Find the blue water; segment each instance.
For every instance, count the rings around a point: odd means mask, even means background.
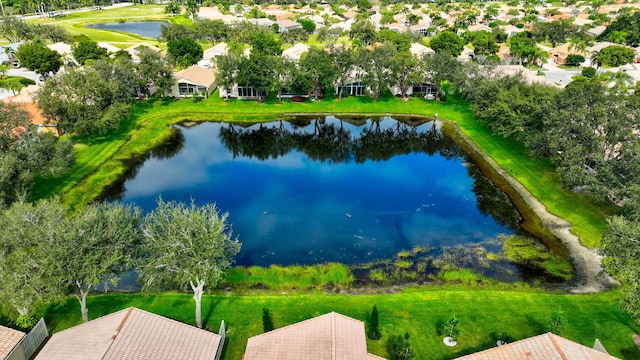
[[[146,211],[152,210],[159,195],[166,201],[174,200],[188,202],[192,198],[199,204],[214,202],[221,211],[229,212],[229,220],[243,247],[235,262],[240,265],[299,264],[312,264],[335,261],[351,264],[392,257],[400,251],[410,249],[416,245],[434,247],[481,242],[501,234],[513,234],[512,226],[498,223],[493,217],[479,211],[474,188],[474,179],[469,176],[469,162],[458,150],[438,151],[431,155],[422,151],[397,150],[389,160],[374,160],[389,156],[356,156],[355,152],[337,156],[316,154],[308,149],[311,145],[291,145],[291,140],[284,141],[289,147],[264,152],[270,145],[255,137],[233,154],[223,142],[220,129],[231,129],[230,124],[205,123],[189,128],[179,128],[185,138],[180,151],[172,157],[150,157],[137,171],[134,178],[124,183],[125,191],[120,195],[121,201],[138,204]],[[297,141],[305,136],[312,139],[315,130],[315,121],[305,126],[276,122],[262,125],[263,129],[283,129],[288,134],[295,134]],[[359,139],[363,132],[375,128],[374,123],[357,126],[328,117],[322,124],[342,128],[350,140]],[[399,125],[394,119],[386,118],[378,123],[380,131],[394,129]],[[259,131],[261,125],[254,125],[246,129],[234,126],[233,132],[241,135]],[[418,133],[433,131],[433,123],[427,123],[414,128],[406,127]],[[311,160],[307,153],[312,153],[325,160]],[[404,146],[405,142],[398,142],[398,147]]]
[[[130,33],[154,39],[158,38],[161,33],[161,26],[168,23],[164,21],[145,21],[143,22],[104,23],[87,25],[87,27],[102,30],[111,30]]]

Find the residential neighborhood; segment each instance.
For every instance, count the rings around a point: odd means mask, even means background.
[[[640,359],[639,235],[640,207],[640,3],[629,1],[398,2],[359,0],[248,2],[174,0],[159,2],[41,2],[2,0],[0,13],[0,360],[117,359],[271,360],[302,359]]]

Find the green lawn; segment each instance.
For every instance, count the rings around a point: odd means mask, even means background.
[[[183,121],[222,121],[251,122],[272,120],[280,116],[290,116],[297,113],[375,115],[411,114],[433,117],[438,113],[438,118],[452,121],[486,153],[544,203],[551,212],[571,222],[575,232],[587,247],[597,247],[606,225],[605,219],[614,210],[595,203],[586,196],[561,189],[560,180],[549,161],[537,161],[529,156],[527,151],[520,143],[492,135],[486,127],[476,121],[465,102],[452,100],[444,103],[415,98],[405,101],[390,97],[376,101],[366,98],[351,98],[299,103],[273,100],[261,104],[254,101],[224,101],[216,95],[199,102],[190,99],[148,102],[137,104],[122,130],[107,137],[89,139],[78,137],[71,137],[76,144],[78,160],[70,175],[64,178],[37,182],[35,198],[45,197],[55,193],[63,193],[65,202],[73,207],[88,203],[101,194],[104,188],[115,181],[127,168],[125,164],[133,157],[142,156],[151,148],[170,136],[168,125]]]
[[[419,359],[447,359],[495,346],[496,334],[503,333],[515,340],[543,333],[552,312],[560,306],[569,324],[561,335],[590,347],[598,337],[612,355],[627,359],[640,359],[640,354],[632,339],[632,335],[639,330],[630,317],[619,310],[616,303],[620,296],[618,291],[588,295],[551,294],[525,290],[510,291],[429,287],[421,287],[394,294],[349,296],[316,294],[256,295],[246,296],[206,295],[203,299],[203,323],[217,332],[220,320],[225,320],[229,331],[224,360],[241,359],[248,338],[262,332],[261,316],[263,307],[269,309],[277,328],[332,311],[338,312],[366,322],[374,303],[378,307],[383,338],[377,341],[368,340],[368,352],[387,357],[385,342],[390,335],[410,332],[412,346]],[[194,323],[194,304],[191,294],[164,293],[145,296],[134,294],[111,294],[91,296],[88,301],[89,314],[91,319],[131,306],[137,307],[187,323]],[[67,303],[50,308],[45,317],[49,326],[55,333],[81,322],[79,306],[75,298],[69,298]],[[442,336],[437,333],[437,324],[455,314],[461,319],[459,345],[449,349],[442,342]]]

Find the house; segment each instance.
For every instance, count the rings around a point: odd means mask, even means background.
[[[526,31],[522,28],[519,28],[515,26],[511,25],[504,25],[499,27],[503,30],[504,30],[508,37],[511,37],[517,34],[518,33]]]
[[[131,58],[134,63],[138,63],[140,62],[140,58],[139,56],[142,49],[145,48],[149,49],[157,53],[162,53],[161,49],[152,45],[151,45],[143,43],[135,45],[134,45],[123,50],[127,52],[131,55]]]
[[[116,53],[121,50],[121,49],[109,43],[105,42],[98,42],[97,45],[98,46],[107,50],[109,54],[110,53]]]
[[[604,25],[601,25],[594,27],[586,31],[589,34],[595,37],[597,37],[601,35],[606,29],[607,27]]]
[[[435,51],[432,49],[419,43],[412,43],[410,48],[410,52],[412,55],[417,57],[421,59],[425,56],[430,56],[435,54]]]
[[[198,65],[206,68],[210,68],[213,64],[213,60],[220,56],[228,55],[229,47],[226,43],[222,42],[203,51],[203,55],[202,60],[198,61]]]
[[[0,101],[13,104],[21,108],[27,112],[30,120],[30,124],[36,127],[39,133],[46,132],[50,132],[57,136],[63,135],[61,131],[57,126],[57,124],[51,123],[43,117],[41,111],[37,106],[35,100],[35,95],[42,85],[30,85],[23,88],[18,95],[5,98]]]
[[[63,42],[52,43],[46,46],[51,50],[55,51],[62,56],[63,59],[73,59],[72,53],[73,51],[71,45],[67,44]]]
[[[175,73],[174,74],[175,83],[171,88],[171,96],[176,97],[189,97],[200,96],[208,98],[215,89],[215,84],[216,78],[214,70],[206,68],[197,65],[193,65],[188,68]]]
[[[455,360],[494,360],[511,359],[516,360],[520,359],[533,360],[615,360],[616,358],[598,350],[593,349],[551,333],[544,334],[525,339],[454,359]],[[595,344],[599,344],[598,340]]]
[[[486,25],[482,24],[476,24],[472,25],[467,28],[467,31],[471,32],[482,31],[486,31],[490,33],[491,33],[493,29]]]
[[[377,356],[367,353],[364,322],[333,312],[320,316],[249,338],[243,360],[322,360],[326,359],[341,360],[366,360],[383,359]]]
[[[464,46],[462,51],[458,58],[461,61],[465,61],[472,60],[475,56],[474,50],[466,46]]]
[[[219,359],[224,341],[224,327],[220,327],[223,336],[135,308],[130,307],[54,334],[34,359],[39,360],[84,360],[137,359],[172,360],[176,359],[187,360],[208,360]]]
[[[5,360],[26,360],[30,359],[40,346],[45,339],[49,336],[44,319],[42,317],[29,333],[25,334],[24,332],[5,327],[0,325],[0,359]]]
[[[23,42],[21,41],[0,47],[0,64],[7,63],[11,63],[14,68],[18,68],[20,65],[18,59],[14,56],[19,47]]]
[[[561,65],[565,64],[567,56],[570,54],[576,54],[585,56],[585,58],[589,56],[589,53],[580,51],[575,47],[569,50],[570,44],[568,43],[564,43],[548,50],[548,52],[554,63]]]
[[[296,44],[292,47],[283,51],[282,56],[286,59],[295,61],[299,61],[302,55],[303,54],[309,51],[310,47],[305,44],[299,43],[297,44]]]
[[[22,351],[19,347],[19,345],[22,340],[26,335],[25,333],[20,331],[5,327],[0,324],[0,359],[7,360],[21,360],[24,358],[17,353],[22,353]]]
[[[279,32],[284,32],[295,29],[302,29],[302,25],[299,23],[295,21],[287,19],[282,19],[284,20],[279,20],[275,22],[278,26]]]

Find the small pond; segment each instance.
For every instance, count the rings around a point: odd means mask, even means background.
[[[164,21],[146,21],[142,22],[124,22],[104,23],[87,25],[87,27],[102,30],[110,30],[128,33],[150,38],[157,39],[161,33],[161,26],[168,23]]]
[[[499,234],[522,233],[520,215],[506,195],[496,188],[465,155],[459,146],[443,134],[439,123],[417,119],[354,119],[329,117],[300,118],[296,120],[243,125],[213,122],[181,127],[168,147],[157,150],[133,168],[125,179],[108,191],[104,198],[138,204],[145,212],[153,209],[157,198],[187,202],[192,198],[199,204],[213,202],[221,211],[229,212],[229,220],[243,247],[235,264],[246,266],[278,264],[282,265],[339,262],[351,265],[367,263],[395,257],[399,252],[418,248],[441,254],[458,248],[458,257],[470,255],[460,248],[476,249],[480,244],[487,253],[500,253],[502,245],[496,239]],[[493,276],[505,280],[520,280],[524,274],[511,264],[504,261],[484,273],[496,272],[496,268],[504,269],[504,274]]]

